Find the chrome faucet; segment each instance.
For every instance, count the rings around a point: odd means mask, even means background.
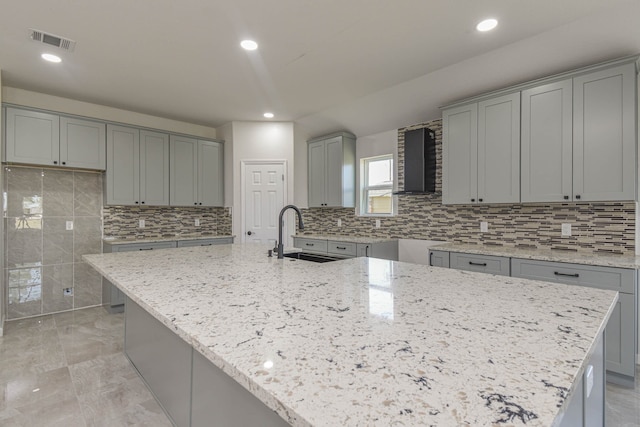
[[[279,215],[278,237],[277,248],[277,259],[283,259],[283,252],[284,248],[283,241],[283,229],[284,221],[283,216],[286,210],[290,209],[294,209],[297,214],[299,223],[299,229],[302,230],[304,229],[304,225],[302,217],[301,212],[297,206],[293,205],[288,205],[283,207]]]

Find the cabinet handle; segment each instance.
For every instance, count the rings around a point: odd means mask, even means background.
[[[472,197],[471,202],[475,202],[475,198],[473,198]]]
[[[53,161],[53,164],[58,164],[58,162],[57,161]]]
[[[336,246],[336,249],[345,250],[346,250],[346,247],[340,247]]]
[[[369,246],[367,246],[369,245],[365,246],[365,257],[369,257],[368,252]]]
[[[65,163],[63,160],[62,165],[66,165],[66,161]]]
[[[199,205],[202,205],[202,202],[200,202]]]
[[[565,195],[564,198],[564,200],[568,200],[569,198],[569,196]]]
[[[141,204],[145,204],[144,200],[143,202],[142,200]]]
[[[197,206],[197,202],[193,202],[195,203],[193,204]]]
[[[153,250],[153,248],[139,248],[140,252],[141,251]]]
[[[314,244],[312,243],[305,243],[306,246],[314,246]]]
[[[562,273],[555,271],[554,270],[554,275],[559,276],[571,277],[578,278],[579,276],[579,274],[577,273],[572,274]]]
[[[481,198],[477,201],[482,202],[483,202],[483,199]]]
[[[575,195],[575,198],[579,200],[580,198],[581,200],[581,196],[579,195]]]
[[[432,257],[433,257],[433,253],[431,252],[429,252],[429,265],[432,266],[433,266]]]
[[[199,246],[210,246],[214,245],[211,243],[207,243],[209,244],[202,244]]]
[[[487,263],[477,263],[470,261],[469,260],[469,265],[478,266],[482,266],[486,267],[487,265]]]
[[[135,200],[135,204],[138,204],[140,202],[136,201]]]

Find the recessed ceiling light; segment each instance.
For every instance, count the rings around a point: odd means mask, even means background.
[[[255,50],[258,48],[258,44],[255,41],[251,40],[242,40],[240,44],[242,48],[243,48],[250,51]]]
[[[262,115],[266,118],[273,118],[274,116],[274,114],[269,112],[267,112]]]
[[[57,56],[52,54],[45,53],[41,55],[41,56],[44,60],[55,63],[59,63],[61,62],[61,58]]]
[[[477,24],[476,29],[481,32],[484,32],[489,31],[493,29],[498,25],[498,21],[493,18],[489,18],[491,19],[486,19]]]

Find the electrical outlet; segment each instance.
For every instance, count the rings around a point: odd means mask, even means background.
[[[194,224],[196,226],[200,226],[200,219],[195,219]]]
[[[63,295],[66,296],[73,296],[73,288],[64,288],[63,291]]]
[[[380,219],[376,219],[376,220],[375,224],[376,228],[380,228],[381,226],[381,221]]]
[[[342,227],[342,223],[341,219],[338,219],[337,221],[337,225],[338,227]]]
[[[488,222],[483,221],[481,222],[480,223],[480,231],[484,233],[484,232],[488,232]]]
[[[145,221],[144,219],[140,219],[139,222],[139,228],[145,228]]]
[[[571,224],[569,223],[562,223],[561,232],[562,237],[568,237],[572,235],[571,226]]]
[[[73,230],[73,221],[66,221],[66,230],[68,231]]]

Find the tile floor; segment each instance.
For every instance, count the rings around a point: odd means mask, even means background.
[[[4,427],[31,427],[58,426],[62,427],[103,426],[107,427],[129,426],[170,427],[171,424],[122,352],[124,318],[122,314],[109,315],[102,306],[6,323],[5,336],[0,338],[0,425]],[[633,390],[607,385],[607,427],[640,427],[640,385]]]

